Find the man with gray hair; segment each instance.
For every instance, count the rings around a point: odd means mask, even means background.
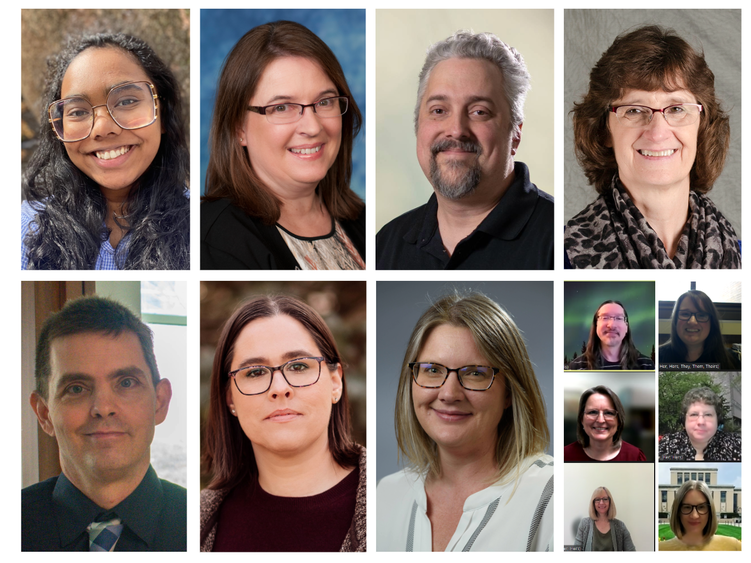
[[[376,238],[377,269],[553,269],[553,198],[530,183],[527,165],[513,160],[521,139],[524,100],[530,87],[530,77],[521,55],[492,34],[460,31],[452,36],[431,46],[421,72],[414,118],[419,164],[435,191],[428,203],[393,220],[381,229]]]

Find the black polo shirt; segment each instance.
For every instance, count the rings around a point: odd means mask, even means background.
[[[541,191],[529,181],[529,171],[524,163],[516,162],[514,166],[515,178],[497,205],[471,234],[457,244],[451,257],[445,250],[438,227],[437,215],[438,203],[434,193],[427,204],[410,211],[391,221],[380,230],[376,238],[376,268],[381,269],[402,269],[419,270],[442,269],[499,270],[518,269],[553,269],[553,197]]]
[[[112,509],[104,510],[87,497],[62,474],[22,490],[22,551],[89,551],[88,525],[92,522],[119,517],[124,527],[114,551],[186,551],[186,490],[178,485],[158,479],[154,468],[150,467],[139,485],[129,496]]]

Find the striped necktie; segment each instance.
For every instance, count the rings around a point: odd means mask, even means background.
[[[123,529],[120,518],[115,518],[101,522],[93,522],[86,528],[89,535],[89,539],[90,551],[101,552],[106,552],[113,551]]]

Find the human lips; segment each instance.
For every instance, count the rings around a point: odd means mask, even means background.
[[[455,422],[462,421],[468,419],[471,415],[471,413],[461,411],[446,409],[438,409],[432,408],[433,411],[439,419],[448,422]]]
[[[115,148],[96,151],[92,152],[98,159],[103,160],[111,160],[123,155],[130,151],[133,147],[133,145],[126,145]]]
[[[638,149],[639,154],[645,157],[650,158],[660,158],[672,156],[678,149],[653,150],[642,149]]]
[[[322,150],[326,143],[319,143],[314,145],[303,145],[295,147],[290,147],[288,150],[289,152],[298,157],[304,158],[307,160],[315,159],[316,158],[323,154]]]
[[[277,409],[270,414],[264,419],[273,422],[286,422],[291,421],[303,416],[302,414],[298,412],[291,409]]]

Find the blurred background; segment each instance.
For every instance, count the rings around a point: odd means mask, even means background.
[[[85,9],[69,10],[21,10],[22,62],[22,166],[26,163],[36,147],[42,113],[47,111],[41,105],[46,73],[46,61],[49,56],[59,51],[69,36],[102,32],[121,32],[136,36],[148,43],[157,54],[173,72],[180,86],[183,103],[183,112],[189,141],[190,133],[190,11],[185,9],[161,10],[137,10]]]
[[[244,282],[202,281],[200,287],[201,318],[200,322],[201,424],[201,442],[203,450],[204,431],[209,402],[209,388],[212,366],[217,342],[224,324],[241,303],[255,296],[271,294],[283,294],[295,297],[307,303],[323,317],[334,336],[344,362],[344,372],[352,416],[353,440],[367,448],[366,437],[366,282],[304,281],[282,282]],[[207,485],[211,477],[202,468],[201,489]]]

